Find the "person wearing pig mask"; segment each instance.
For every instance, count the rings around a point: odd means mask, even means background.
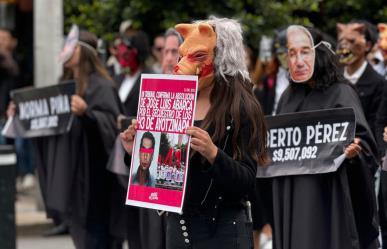
[[[220,19],[213,17],[208,20],[200,21],[190,24],[179,24],[175,28],[184,37],[184,41],[179,50],[181,58],[174,70],[175,74],[184,75],[198,75],[199,81],[199,90],[197,99],[194,126],[187,128],[186,133],[192,136],[190,145],[192,150],[186,188],[185,201],[182,214],[169,213],[167,217],[167,230],[166,241],[168,249],[183,248],[203,249],[207,248],[252,248],[252,224],[251,219],[245,209],[246,197],[250,191],[254,190],[257,167],[266,163],[266,129],[262,111],[252,92],[252,86],[244,59],[244,50],[241,26],[237,21],[225,18]],[[125,159],[130,159],[137,122],[135,120],[128,129],[120,135],[127,154]]]

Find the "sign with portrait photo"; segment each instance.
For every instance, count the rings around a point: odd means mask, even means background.
[[[137,119],[138,125],[135,138],[130,169],[130,174],[126,204],[136,206],[180,213],[182,210],[188,169],[190,136],[185,133],[187,128],[192,125],[195,111],[198,80],[197,76],[149,74],[142,74]]]
[[[290,175],[319,174],[333,172],[337,170],[345,159],[344,149],[353,142],[355,134],[355,116],[352,108],[341,108],[318,111],[301,112],[274,116],[267,116],[266,120],[268,127],[268,151],[272,162],[267,166],[258,167],[257,176],[259,178],[283,176]]]

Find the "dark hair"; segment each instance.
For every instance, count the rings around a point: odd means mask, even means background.
[[[164,35],[165,39],[169,37],[170,36],[175,36],[177,37],[179,46],[183,43],[184,40],[182,36],[173,28],[168,28],[170,29],[167,29]]]
[[[156,147],[155,146],[155,139],[152,133],[148,131],[144,133],[141,139],[140,147],[143,148],[144,148],[143,144],[143,140],[146,138],[151,140],[152,142],[152,148]]]
[[[337,55],[330,50],[326,45],[321,44],[315,48],[315,57],[314,72],[310,81],[312,82],[311,87],[321,90],[327,89],[329,87],[333,84],[338,83],[348,83],[343,74],[343,66],[339,62]],[[306,27],[310,33],[312,37],[315,46],[323,40],[323,35],[318,29]]]
[[[366,41],[371,43],[371,50],[375,43],[377,42],[378,38],[378,32],[377,27],[368,21],[367,20],[359,19],[355,19],[350,21],[350,24],[359,23],[357,24],[362,24],[365,26],[365,30],[364,34]],[[371,52],[369,51],[368,51],[366,52]]]
[[[266,125],[264,121],[264,115],[258,102],[253,95],[252,90],[253,84],[249,81],[245,80],[239,75],[234,77],[227,77],[228,83],[221,77],[215,79],[213,88],[210,96],[211,106],[202,125],[203,129],[207,130],[210,126],[214,126],[215,130],[211,138],[215,143],[223,140],[226,136],[227,119],[232,119],[234,131],[231,138],[234,159],[240,159],[244,153],[249,154],[256,161],[258,165],[263,166],[268,162],[266,147]],[[251,124],[250,137],[244,149],[239,146],[238,139],[240,139],[241,127],[242,121]]]
[[[79,41],[87,44],[86,46],[81,44],[80,47],[79,75],[79,77],[77,80],[78,83],[77,92],[80,96],[84,95],[86,90],[90,74],[95,73],[104,78],[108,80],[113,81],[105,67],[102,63],[97,53],[97,49],[98,39],[96,35],[90,32],[81,30],[79,33]],[[61,80],[73,79],[72,70],[66,70]],[[88,47],[88,45],[92,47]]]
[[[121,38],[124,44],[128,47],[136,48],[137,50],[137,60],[139,64],[143,66],[145,62],[150,54],[150,48],[147,34],[145,32],[141,31],[136,31],[135,34],[129,37],[125,36]]]

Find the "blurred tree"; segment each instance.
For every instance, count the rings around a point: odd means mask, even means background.
[[[347,22],[353,19],[367,19],[373,23],[381,22],[387,19],[387,6],[380,0],[285,0],[226,0],[222,1],[208,0],[185,1],[175,0],[99,0],[64,0],[65,24],[68,29],[71,23],[76,23],[106,39],[112,39],[112,33],[117,32],[120,22],[125,19],[132,19],[134,27],[140,28],[147,32],[151,37],[178,23],[191,21],[195,19],[203,19],[212,14],[217,16],[237,18],[242,22],[247,43],[256,51],[259,45],[260,38],[263,34],[272,36],[274,29],[291,23],[307,25],[317,27],[335,38],[335,27],[337,22]]]

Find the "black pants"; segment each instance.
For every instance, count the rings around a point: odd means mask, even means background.
[[[227,249],[249,249],[253,248],[252,229],[252,224],[248,222],[244,209],[236,208],[231,209],[226,207],[224,207],[217,212],[216,216],[209,214],[205,214],[198,212],[189,212],[182,215],[169,213],[167,217],[167,237],[166,239],[167,249],[185,249],[183,248],[198,249],[218,248]]]

